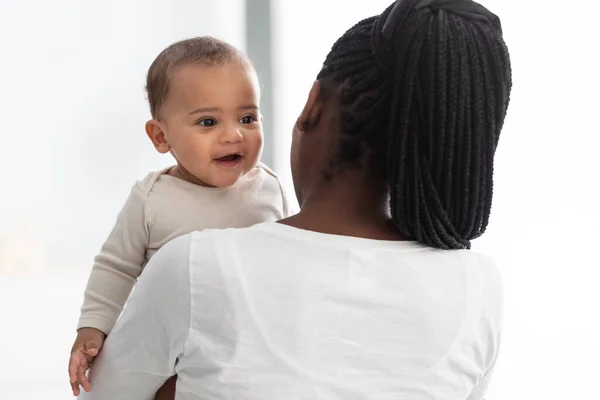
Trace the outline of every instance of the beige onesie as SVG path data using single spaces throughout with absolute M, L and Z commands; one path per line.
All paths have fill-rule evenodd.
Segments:
M 277 176 L 267 167 L 260 163 L 232 186 L 225 188 L 209 188 L 193 184 L 167 174 L 169 169 L 151 173 L 134 185 L 112 231 L 96 257 L 85 292 L 78 328 L 89 327 L 98 329 L 108 334 L 116 322 L 137 280 L 147 262 L 165 244 L 176 237 L 195 231 L 236 227 L 248 227 L 261 222 L 279 220 L 292 214 L 294 208 L 286 195 Z

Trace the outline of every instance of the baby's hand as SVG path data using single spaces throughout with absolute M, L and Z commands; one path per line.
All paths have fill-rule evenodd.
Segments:
M 92 389 L 85 372 L 90 368 L 93 361 L 98 354 L 103 345 L 105 337 L 105 333 L 93 328 L 83 328 L 78 331 L 77 337 L 72 347 L 69 365 L 69 374 L 70 382 L 74 396 L 80 395 L 80 385 L 88 392 Z

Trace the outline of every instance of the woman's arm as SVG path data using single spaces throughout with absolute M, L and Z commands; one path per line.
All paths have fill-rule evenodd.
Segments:
M 188 334 L 190 323 L 189 255 L 190 241 L 189 235 L 185 235 L 170 242 L 155 254 L 144 270 L 120 319 L 107 339 L 102 352 L 91 369 L 90 382 L 92 386 L 91 392 L 81 394 L 78 399 L 87 400 L 152 400 L 156 392 L 167 379 L 175 374 L 175 363 L 182 353 Z
M 175 400 L 176 384 L 177 376 L 172 376 L 174 377 L 169 378 L 157 392 L 154 400 Z

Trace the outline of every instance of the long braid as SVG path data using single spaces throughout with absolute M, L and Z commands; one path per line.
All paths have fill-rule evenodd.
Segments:
M 494 155 L 508 105 L 511 87 L 510 60 L 498 18 L 482 6 L 470 0 L 401 0 L 377 16 L 361 21 L 345 33 L 334 45 L 317 79 L 330 79 L 339 86 L 342 137 L 338 166 L 359 164 L 366 154 L 371 167 L 384 173 L 390 188 L 390 202 L 392 218 L 397 228 L 404 235 L 440 249 L 470 249 L 470 241 L 484 233 L 489 221 L 492 200 Z

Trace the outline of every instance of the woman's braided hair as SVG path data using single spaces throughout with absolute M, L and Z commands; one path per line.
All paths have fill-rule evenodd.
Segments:
M 469 0 L 399 0 L 378 16 L 363 20 L 349 30 L 335 43 L 317 79 L 330 79 L 338 86 L 340 93 L 342 139 L 340 144 L 338 165 L 358 165 L 366 154 L 371 167 L 383 171 L 390 188 L 390 203 L 393 222 L 403 235 L 440 249 L 469 249 L 471 241 L 484 233 L 490 216 L 493 184 L 493 159 L 508 106 L 512 82 L 509 53 L 502 37 L 502 30 L 498 17 L 479 4 Z

